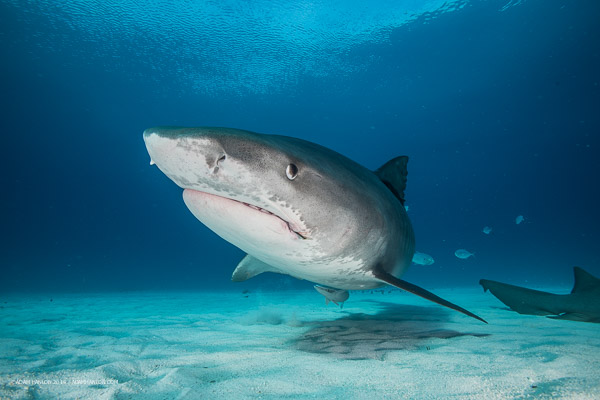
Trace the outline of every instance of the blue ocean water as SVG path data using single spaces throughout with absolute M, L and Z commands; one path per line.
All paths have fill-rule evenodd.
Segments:
M 223 126 L 298 137 L 329 147 L 372 169 L 399 155 L 410 156 L 406 196 L 419 250 L 434 257 L 434 265 L 412 267 L 404 278 L 428 288 L 476 285 L 480 277 L 536 285 L 570 285 L 574 264 L 600 276 L 599 238 L 600 170 L 600 3 L 593 1 L 538 0 L 330 2 L 212 1 L 180 2 L 1 0 L 0 5 L 2 148 L 1 186 L 2 234 L 0 257 L 2 292 L 47 292 L 231 288 L 230 274 L 244 254 L 209 231 L 190 214 L 181 198 L 181 190 L 150 164 L 142 138 L 143 129 L 158 125 Z M 309 283 L 267 273 L 237 287 L 306 288 Z M 476 256 L 460 260 L 453 253 L 463 247 Z M 489 236 L 481 231 L 486 225 L 493 228 Z M 525 218 L 521 225 L 514 222 L 519 214 Z

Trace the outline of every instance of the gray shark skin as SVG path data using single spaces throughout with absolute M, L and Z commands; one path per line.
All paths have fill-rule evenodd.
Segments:
M 375 288 L 390 284 L 485 322 L 480 317 L 417 286 L 399 279 L 410 265 L 415 249 L 414 232 L 403 205 L 408 157 L 396 157 L 375 171 L 371 171 L 334 151 L 310 142 L 286 136 L 268 135 L 228 128 L 201 127 L 197 128 L 159 127 L 145 130 L 143 137 L 152 162 L 168 177 L 183 189 L 184 202 L 195 217 L 221 237 L 247 253 L 233 273 L 232 281 L 242 281 L 266 271 L 285 274 L 340 290 L 359 290 Z
M 481 279 L 480 283 L 485 291 L 489 291 L 512 310 L 522 314 L 545 316 L 556 319 L 600 323 L 600 280 L 578 267 L 574 267 L 574 273 L 575 281 L 574 286 L 570 294 L 560 295 L 521 287 L 489 280 Z

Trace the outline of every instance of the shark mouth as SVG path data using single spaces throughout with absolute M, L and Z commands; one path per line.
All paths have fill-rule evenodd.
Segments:
M 258 212 L 277 219 L 290 233 L 295 235 L 299 239 L 309 239 L 308 233 L 298 228 L 296 224 L 264 208 L 239 200 L 193 189 L 186 188 L 184 191 L 184 201 L 186 197 L 193 200 L 186 200 L 186 204 L 191 211 L 196 215 L 194 211 L 195 206 L 193 198 L 205 198 L 212 202 L 218 202 L 224 207 L 230 207 L 236 205 L 241 205 L 250 209 L 254 212 Z
M 297 235 L 301 239 L 308 239 L 306 232 L 302 232 L 294 228 L 290 222 L 271 212 L 258 206 L 248 203 L 240 201 L 234 199 L 226 198 L 229 200 L 235 201 L 244 205 L 254 210 L 270 215 L 279 219 L 286 224 L 289 230 Z

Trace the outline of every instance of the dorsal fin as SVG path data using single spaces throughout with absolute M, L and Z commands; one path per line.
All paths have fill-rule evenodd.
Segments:
M 232 281 L 238 282 L 244 281 L 264 272 L 269 272 L 284 273 L 278 269 L 255 258 L 247 254 L 240 262 L 237 266 L 232 275 Z
M 574 276 L 575 280 L 573 289 L 572 289 L 571 293 L 586 291 L 596 289 L 600 289 L 600 280 L 579 267 L 574 267 Z
M 407 170 L 408 156 L 399 156 L 389 161 L 374 172 L 380 179 L 392 192 L 399 200 L 403 206 L 405 201 L 404 195 L 404 191 L 406 187 L 407 179 Z

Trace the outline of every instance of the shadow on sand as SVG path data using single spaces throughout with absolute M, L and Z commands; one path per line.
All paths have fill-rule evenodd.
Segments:
M 444 322 L 447 318 L 448 313 L 443 309 L 435 307 L 422 307 L 370 300 L 364 300 L 375 304 L 379 309 L 377 314 L 349 313 L 344 317 L 330 321 L 319 321 L 309 324 L 315 326 L 293 342 L 298 350 L 313 353 L 327 354 L 342 359 L 384 359 L 386 354 L 391 351 L 402 350 L 428 350 L 428 339 L 448 339 L 463 336 L 485 337 L 489 335 L 476 333 L 460 332 L 443 328 Z

